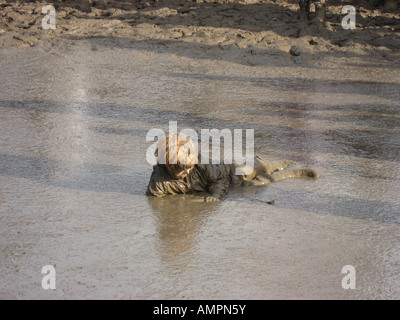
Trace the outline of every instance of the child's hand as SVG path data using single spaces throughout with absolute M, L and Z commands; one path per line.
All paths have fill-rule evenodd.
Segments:
M 205 198 L 204 196 L 204 201 L 207 202 L 211 202 L 220 201 L 220 199 L 212 196 L 206 196 Z

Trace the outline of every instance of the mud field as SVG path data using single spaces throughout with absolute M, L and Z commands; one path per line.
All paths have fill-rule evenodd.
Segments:
M 43 30 L 41 26 L 43 2 L 0 1 L 0 299 L 400 299 L 400 293 L 400 59 L 400 13 L 398 9 L 374 8 L 362 1 L 330 1 L 325 27 L 299 20 L 296 1 L 127 1 L 53 2 L 57 12 L 56 29 Z M 283 159 L 292 160 L 317 170 L 322 177 L 318 180 L 292 179 L 265 186 L 233 189 L 222 202 L 204 203 L 200 194 L 154 198 L 144 195 L 153 168 L 146 162 L 146 135 L 151 128 L 168 129 L 169 121 L 177 121 L 179 129 L 255 129 L 255 153 L 272 160 Z M 342 4 L 353 4 L 357 9 L 357 29 L 345 31 L 340 25 Z M 41 268 L 50 264 L 56 269 L 56 290 L 43 290 Z M 347 265 L 355 266 L 356 289 L 342 288 L 342 268 Z

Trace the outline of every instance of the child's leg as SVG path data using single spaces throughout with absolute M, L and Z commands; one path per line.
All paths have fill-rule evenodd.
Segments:
M 252 180 L 256 177 L 262 173 L 267 173 L 267 171 L 266 162 L 261 158 L 257 156 L 254 159 L 253 168 L 252 172 L 249 174 L 243 175 L 243 180 L 247 181 L 251 181 Z
M 289 168 L 287 169 L 288 166 L 297 164 L 295 162 L 286 160 L 280 161 L 274 161 L 268 162 L 264 160 L 261 157 L 257 156 L 254 159 L 254 166 L 253 171 L 249 174 L 244 176 L 244 180 L 248 181 L 252 181 L 254 185 L 265 184 L 272 182 L 278 181 L 282 180 L 286 178 L 294 178 L 299 177 L 312 178 L 316 179 L 320 176 L 316 171 L 311 169 Z
M 280 171 L 273 173 L 270 177 L 272 182 L 280 181 L 287 178 L 307 178 L 318 179 L 319 177 L 319 173 L 312 169 L 288 169 L 286 170 Z
M 256 176 L 251 180 L 250 181 L 246 181 L 246 185 L 253 186 L 258 186 L 268 184 L 272 182 L 273 182 L 271 175 L 268 174 L 264 172 L 265 173 L 261 173 Z
M 272 174 L 277 171 L 281 171 L 285 169 L 290 165 L 295 165 L 296 163 L 292 161 L 282 160 L 284 161 L 274 161 L 268 162 L 264 161 L 265 172 L 269 174 Z
M 244 174 L 243 176 L 243 180 L 250 181 L 254 179 L 259 176 L 263 176 L 263 178 L 268 178 L 268 176 L 274 172 L 285 169 L 285 168 L 291 164 L 295 164 L 294 162 L 288 161 L 280 161 L 266 162 L 265 160 L 258 156 L 254 157 L 254 158 L 252 171 L 248 174 Z M 242 166 L 244 165 L 240 165 L 238 166 Z

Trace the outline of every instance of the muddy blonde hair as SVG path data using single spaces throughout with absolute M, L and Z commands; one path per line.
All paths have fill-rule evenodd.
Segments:
M 157 148 L 155 154 L 157 156 L 157 160 L 158 164 L 165 165 L 170 171 L 173 167 L 177 167 L 182 170 L 186 169 L 191 168 L 198 163 L 198 159 L 197 148 L 195 144 L 190 137 L 183 134 L 177 134 L 173 133 L 160 138 L 157 144 Z

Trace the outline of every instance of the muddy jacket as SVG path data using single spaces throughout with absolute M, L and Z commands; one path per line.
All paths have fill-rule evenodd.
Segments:
M 195 165 L 193 169 L 185 179 L 178 179 L 171 177 L 164 165 L 157 165 L 153 167 L 153 172 L 150 179 L 146 194 L 161 197 L 170 194 L 183 194 L 197 192 L 207 191 L 214 197 L 219 198 L 226 194 L 226 192 L 230 187 L 240 185 L 243 181 L 243 176 L 235 175 L 235 170 L 236 166 L 233 164 L 199 164 Z

